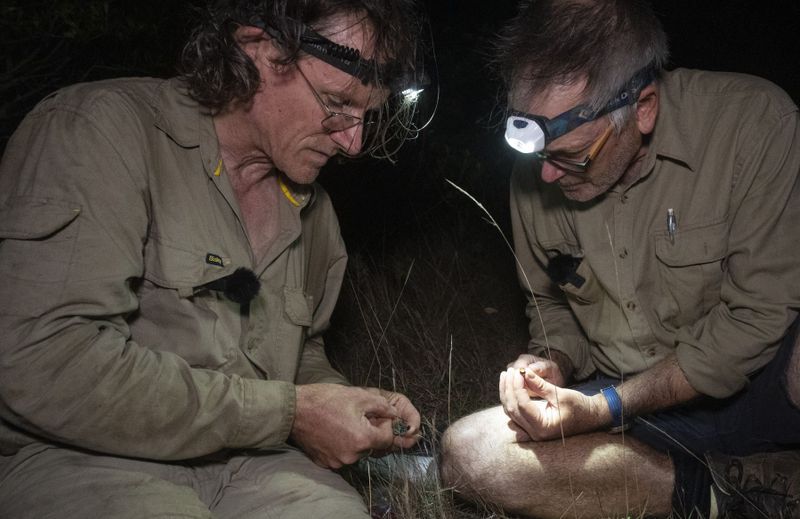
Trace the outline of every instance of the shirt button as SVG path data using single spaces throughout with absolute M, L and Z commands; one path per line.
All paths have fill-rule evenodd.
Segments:
M 619 257 L 623 259 L 624 259 L 628 256 L 628 252 L 626 248 L 623 248 L 619 253 Z
M 626 303 L 626 308 L 631 311 L 633 311 L 636 309 L 636 305 L 634 302 L 630 301 Z
M 649 357 L 653 357 L 656 355 L 656 351 L 655 348 L 649 348 L 651 349 L 647 350 L 647 355 L 651 356 Z

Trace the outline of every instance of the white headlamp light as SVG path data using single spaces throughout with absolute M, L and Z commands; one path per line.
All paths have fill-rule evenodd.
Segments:
M 545 132 L 536 121 L 528 118 L 513 115 L 508 117 L 505 138 L 508 144 L 516 150 L 522 153 L 528 154 L 544 150 L 546 143 L 546 139 Z

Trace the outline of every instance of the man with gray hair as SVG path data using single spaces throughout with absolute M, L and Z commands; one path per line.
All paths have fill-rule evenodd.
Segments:
M 392 152 L 403 135 L 389 126 L 391 121 L 406 129 L 411 108 L 395 95 L 416 72 L 417 9 L 407 0 L 243 0 L 218 2 L 184 48 L 182 76 L 172 79 L 122 79 L 71 86 L 46 97 L 24 120 L 9 143 L 0 167 L 0 513 L 10 518 L 279 517 L 283 518 L 370 517 L 359 494 L 331 469 L 416 444 L 421 416 L 404 395 L 375 388 L 351 387 L 326 359 L 322 338 L 340 290 L 347 257 L 330 199 L 315 181 L 322 166 L 333 156 Z
M 521 284 L 527 293 L 531 340 L 527 350 L 499 376 L 500 406 L 460 419 L 443 436 L 441 471 L 446 483 L 471 499 L 489 501 L 511 512 L 540 517 L 708 516 L 712 508 L 719 517 L 797 517 L 800 512 L 800 414 L 798 388 L 797 316 L 800 302 L 800 130 L 797 107 L 783 91 L 765 80 L 740 74 L 664 69 L 668 54 L 666 36 L 648 4 L 633 0 L 533 0 L 524 2 L 518 15 L 505 27 L 496 49 L 497 64 L 508 89 L 507 143 L 522 154 L 514 167 L 511 191 L 512 223 Z

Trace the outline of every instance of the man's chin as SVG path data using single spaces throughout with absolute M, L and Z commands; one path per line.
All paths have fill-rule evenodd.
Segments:
M 572 186 L 565 186 L 561 185 L 559 186 L 564 196 L 570 200 L 580 202 L 585 202 L 594 198 L 597 194 L 592 191 L 591 186 L 588 186 L 582 183 Z
M 285 176 L 293 183 L 300 185 L 308 185 L 314 183 L 318 177 L 320 172 L 320 168 L 309 167 L 301 170 L 289 171 L 284 172 Z

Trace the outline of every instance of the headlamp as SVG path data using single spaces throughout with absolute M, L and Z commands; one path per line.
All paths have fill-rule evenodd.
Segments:
M 649 65 L 636 72 L 617 95 L 604 107 L 599 110 L 593 110 L 585 105 L 580 105 L 566 111 L 551 119 L 541 116 L 519 111 L 511 111 L 507 119 L 505 137 L 507 143 L 516 150 L 526 154 L 542 152 L 549 143 L 585 123 L 596 119 L 601 116 L 636 102 L 642 89 L 653 81 L 656 76 L 656 69 Z
M 407 88 L 401 92 L 402 95 L 405 101 L 409 103 L 415 103 L 419 98 L 424 89 L 411 88 Z
M 516 112 L 512 112 L 507 121 L 505 137 L 508 144 L 519 152 L 527 154 L 542 151 L 545 147 L 547 142 L 546 131 L 546 124 L 541 124 L 533 117 L 528 114 L 515 115 Z

